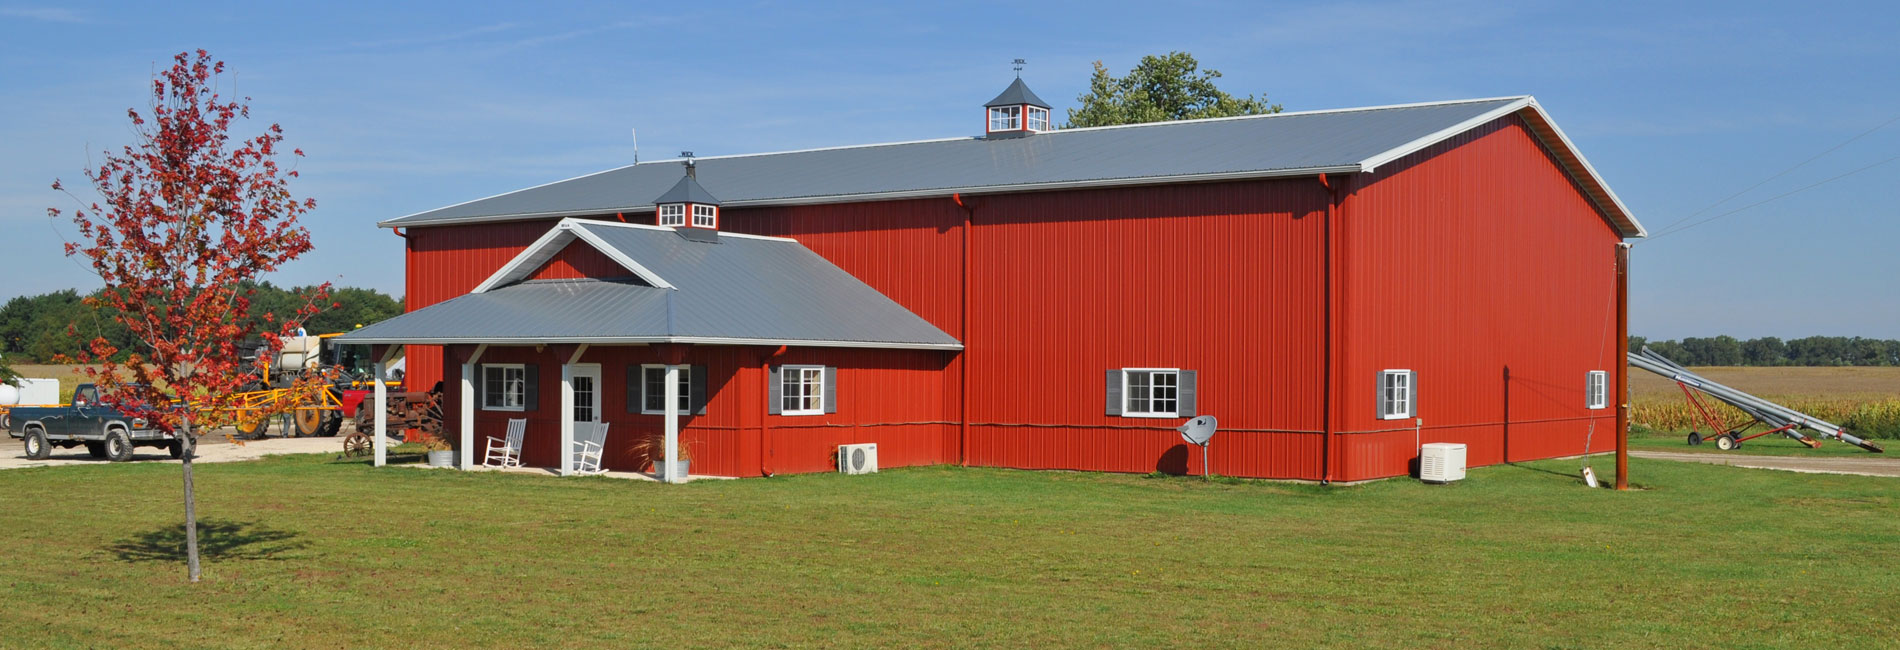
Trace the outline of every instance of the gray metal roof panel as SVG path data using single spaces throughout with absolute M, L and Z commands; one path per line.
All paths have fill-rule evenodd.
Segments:
M 1394 107 L 1171 122 L 1088 129 L 1060 130 L 1014 139 L 967 138 L 779 153 L 697 158 L 699 184 L 729 205 L 940 190 L 965 192 L 1030 185 L 1346 168 L 1523 99 L 1503 98 Z M 651 209 L 653 199 L 679 180 L 677 162 L 656 160 L 384 221 L 384 226 L 516 219 L 531 216 L 605 213 Z
M 671 188 L 652 201 L 654 205 L 668 203 L 688 203 L 712 205 L 719 205 L 720 201 L 700 186 L 692 176 L 683 176 Z
M 997 97 L 985 104 L 985 108 L 1026 104 L 1043 108 L 1051 108 L 1050 104 L 1043 101 L 1028 88 L 1021 78 L 1017 78 L 1001 93 Z
M 704 339 L 806 342 L 829 345 L 863 344 L 898 347 L 960 347 L 957 340 L 793 240 L 725 236 L 716 244 L 690 241 L 667 229 L 573 223 L 672 283 L 677 290 L 656 288 L 628 280 L 550 280 L 528 281 L 466 295 L 345 334 L 344 340 L 387 342 L 538 340 Z M 566 245 L 591 245 L 582 239 Z

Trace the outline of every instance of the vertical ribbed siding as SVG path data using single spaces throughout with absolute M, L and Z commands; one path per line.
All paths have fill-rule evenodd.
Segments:
M 1325 197 L 1312 179 L 1188 185 L 987 197 L 976 212 L 972 329 L 967 345 L 972 375 L 970 460 L 973 464 L 1130 472 L 1199 472 L 1199 462 L 1172 429 L 1184 420 L 1106 416 L 1103 371 L 1131 367 L 1183 368 L 1199 371 L 1199 412 L 1219 416 L 1223 431 L 1213 444 L 1213 471 L 1236 476 L 1314 478 L 1319 437 L 1321 296 L 1319 225 Z
M 1418 442 L 1464 442 L 1471 466 L 1504 462 L 1508 417 L 1509 461 L 1582 453 L 1591 418 L 1597 420 L 1593 449 L 1604 449 L 1612 434 L 1613 410 L 1585 410 L 1584 379 L 1589 370 L 1610 370 L 1621 361 L 1623 342 L 1615 341 L 1613 252 L 1619 237 L 1514 115 L 1473 130 L 1358 179 L 1358 191 L 1345 201 L 1341 220 L 1341 303 L 1335 401 L 1340 443 L 1333 467 L 1343 481 L 1407 474 Z M 1383 368 L 1417 371 L 1425 429 L 1414 438 L 1413 422 L 1376 419 L 1376 380 Z
M 554 225 L 554 219 L 505 223 L 413 228 L 407 231 L 405 290 L 405 311 L 412 311 L 463 295 L 481 283 Z M 442 372 L 443 356 L 440 346 L 408 346 L 406 351 L 408 384 L 424 391 L 447 375 Z

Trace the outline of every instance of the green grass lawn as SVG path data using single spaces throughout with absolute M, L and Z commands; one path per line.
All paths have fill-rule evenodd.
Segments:
M 4 646 L 595 646 L 618 647 L 1047 646 L 1412 647 L 1892 647 L 1900 584 L 1900 480 L 1631 460 L 1637 491 L 1587 490 L 1575 478 L 1576 460 L 1476 469 L 1464 483 L 1433 487 L 1402 479 L 1349 487 L 941 467 L 893 470 L 864 477 L 817 475 L 666 486 L 642 482 L 387 468 L 303 456 L 199 466 L 199 508 L 207 524 L 205 581 L 188 586 L 177 548 L 178 468 L 152 463 L 10 470 L 0 474 Z

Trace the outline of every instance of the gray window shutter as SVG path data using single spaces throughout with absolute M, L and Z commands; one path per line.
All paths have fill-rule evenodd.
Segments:
M 828 414 L 837 412 L 837 367 L 825 366 L 824 371 L 824 394 L 823 398 L 824 412 Z
M 782 410 L 782 366 L 770 366 L 768 374 L 768 397 L 767 414 L 780 414 Z
M 1408 383 L 1410 412 L 1408 414 L 1409 417 L 1419 417 L 1419 395 L 1417 375 L 1416 371 L 1408 371 Z
M 1196 370 L 1183 370 L 1179 372 L 1177 387 L 1177 417 L 1193 417 L 1198 415 L 1196 402 L 1197 384 Z
M 523 370 L 525 382 L 523 411 L 538 411 L 539 402 L 538 379 L 539 381 L 538 364 L 524 364 Z
M 1122 371 L 1116 369 L 1106 371 L 1106 415 L 1119 415 L 1123 414 Z
M 1389 405 L 1385 383 L 1386 373 L 1382 371 L 1377 374 L 1375 406 L 1376 406 L 1378 419 L 1386 419 L 1389 412 Z
M 630 413 L 639 413 L 644 403 L 644 378 L 642 368 L 636 364 L 629 364 L 626 369 L 626 411 Z
M 689 386 L 690 396 L 689 404 L 691 413 L 698 415 L 706 414 L 706 405 L 708 400 L 707 389 L 706 366 L 700 365 L 690 366 Z

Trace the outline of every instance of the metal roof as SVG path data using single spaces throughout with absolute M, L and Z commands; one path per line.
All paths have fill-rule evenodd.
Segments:
M 516 344 L 553 342 L 749 344 L 936 349 L 962 349 L 959 341 L 796 242 L 790 239 L 724 234 L 715 242 L 691 241 L 669 228 L 569 220 L 565 221 L 471 293 L 356 330 L 340 337 L 344 342 L 437 344 L 472 343 Z M 633 260 L 638 268 L 626 278 L 569 280 L 522 280 L 563 248 L 574 244 L 593 246 L 617 260 Z
M 1019 76 L 1000 94 L 996 98 L 985 104 L 985 108 L 992 107 L 1018 105 L 1026 104 L 1043 108 L 1050 108 L 1050 105 L 1042 100 L 1029 89 Z
M 674 186 L 653 200 L 653 204 L 680 203 L 689 203 L 711 205 L 720 205 L 720 201 L 700 186 L 692 175 L 682 176 Z
M 1092 187 L 1365 172 L 1506 115 L 1521 112 L 1533 130 L 1626 238 L 1645 236 L 1641 226 L 1532 97 L 1499 98 L 1059 130 L 1021 138 L 960 138 L 775 153 L 695 158 L 702 185 L 728 207 L 809 204 Z M 380 226 L 396 227 L 651 211 L 655 197 L 680 178 L 672 160 L 645 162 L 384 221 Z

